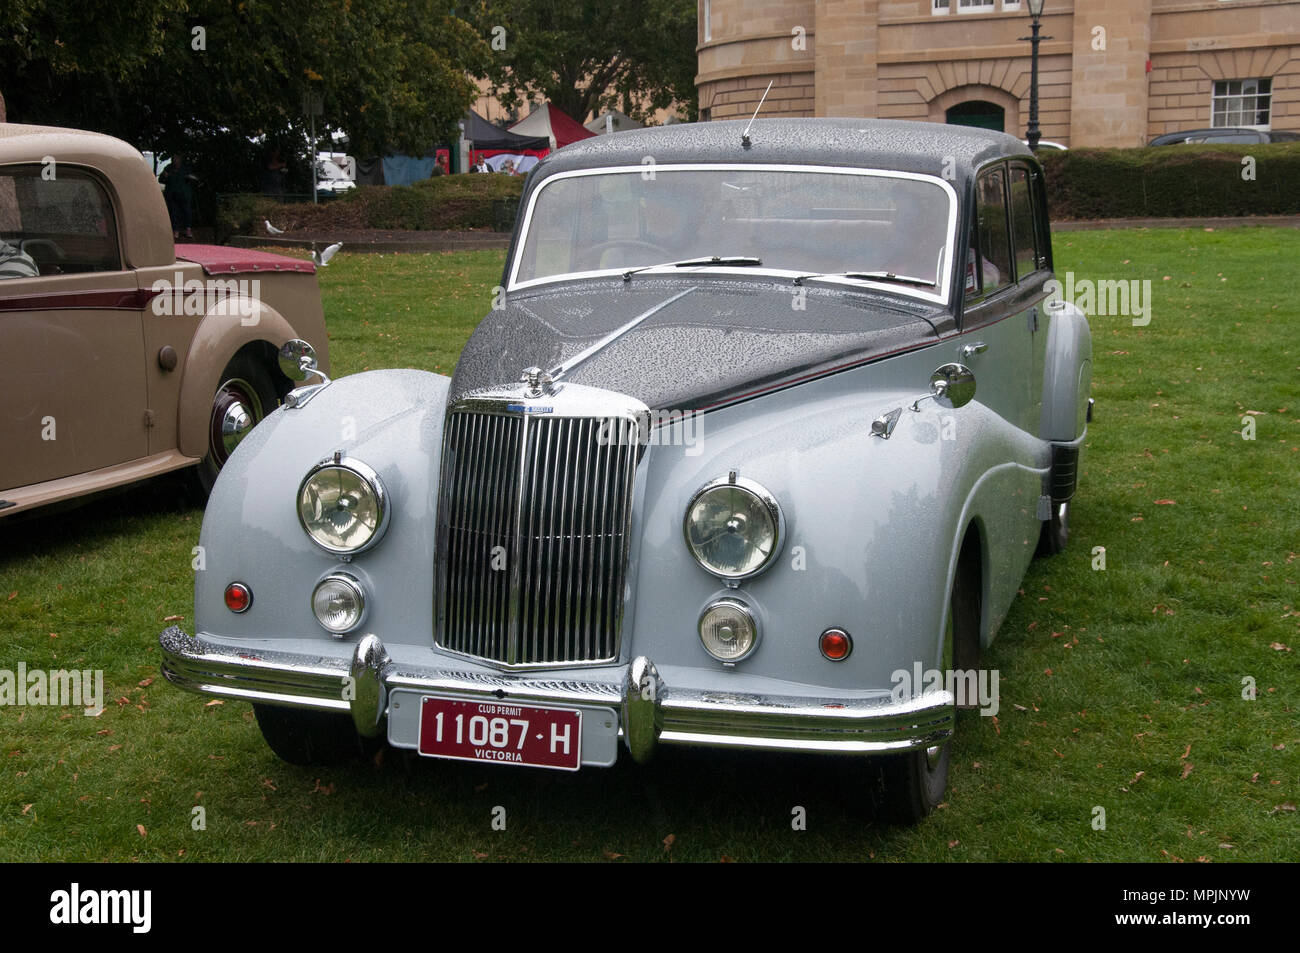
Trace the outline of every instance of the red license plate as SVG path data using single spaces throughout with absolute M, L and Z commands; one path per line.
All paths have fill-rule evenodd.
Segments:
M 581 711 L 517 705 L 499 701 L 483 702 L 424 696 L 422 700 L 418 750 L 421 755 L 489 763 L 522 765 L 576 771 L 580 768 Z

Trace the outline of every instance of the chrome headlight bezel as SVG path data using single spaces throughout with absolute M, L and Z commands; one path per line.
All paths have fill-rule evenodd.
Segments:
M 344 558 L 350 558 L 371 549 L 381 541 L 386 533 L 391 519 L 391 507 L 389 497 L 382 481 L 376 471 L 366 464 L 354 458 L 339 455 L 329 457 L 312 467 L 299 483 L 295 499 L 295 507 L 300 525 L 310 540 L 327 553 Z M 323 472 L 335 469 L 345 470 L 357 477 L 373 498 L 379 515 L 375 529 L 363 544 L 353 547 L 338 547 L 320 539 L 309 526 L 303 505 L 303 495 L 309 483 Z
M 319 625 L 336 638 L 340 638 L 361 628 L 365 621 L 369 609 L 364 586 L 359 579 L 350 573 L 341 571 L 333 571 L 321 578 L 313 588 L 311 598 L 312 611 Z M 327 625 L 316 609 L 316 600 L 319 593 L 328 584 L 340 586 L 347 591 L 357 607 L 356 617 L 348 626 Z
M 702 611 L 697 621 L 697 632 L 703 649 L 710 657 L 726 666 L 731 666 L 752 656 L 756 650 L 761 640 L 761 628 L 756 610 L 747 602 L 731 595 L 712 598 Z M 743 617 L 752 632 L 749 644 L 737 654 L 724 656 L 714 651 L 705 637 L 705 620 L 717 610 L 728 610 Z
M 683 538 L 688 551 L 699 565 L 708 573 L 729 582 L 734 582 L 751 578 L 760 574 L 770 568 L 779 556 L 785 541 L 785 520 L 783 512 L 774 494 L 756 481 L 741 477 L 734 470 L 725 476 L 708 482 L 698 489 L 691 497 L 686 508 L 682 524 Z M 691 532 L 692 515 L 697 506 L 706 495 L 721 488 L 738 489 L 751 495 L 759 504 L 770 520 L 773 537 L 772 546 L 766 557 L 755 568 L 739 573 L 727 572 L 707 562 L 692 543 Z

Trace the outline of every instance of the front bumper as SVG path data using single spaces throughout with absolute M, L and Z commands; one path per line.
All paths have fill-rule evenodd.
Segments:
M 666 684 L 648 657 L 640 656 L 623 670 L 621 683 L 554 678 L 535 673 L 526 675 L 492 674 L 394 663 L 378 636 L 366 635 L 356 644 L 351 661 L 267 651 L 254 653 L 235 650 L 171 626 L 160 634 L 164 677 L 183 689 L 221 697 L 351 715 L 360 734 L 371 738 L 382 734 L 391 694 L 411 692 L 459 697 L 479 701 L 509 700 L 521 704 L 612 710 L 617 713 L 617 730 L 633 759 L 646 762 L 660 744 L 668 744 L 845 754 L 875 754 L 907 751 L 940 744 L 952 735 L 954 696 L 942 691 L 899 702 L 885 694 L 814 697 L 704 690 Z

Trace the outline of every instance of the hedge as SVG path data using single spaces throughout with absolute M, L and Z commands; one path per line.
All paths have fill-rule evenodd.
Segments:
M 508 231 L 513 226 L 514 208 L 522 192 L 525 177 L 496 174 L 465 174 L 430 178 L 409 186 L 362 186 L 316 205 L 310 202 L 283 202 L 275 198 L 249 194 L 222 195 L 218 198 L 217 221 L 218 237 L 222 239 L 234 234 L 265 234 L 264 220 L 269 220 L 278 228 L 288 230 L 308 229 L 461 230 L 490 229 Z
M 1164 217 L 1198 217 L 1300 214 L 1300 142 L 1252 145 L 1192 145 L 1122 149 L 1078 149 L 1039 152 L 1045 171 L 1050 213 L 1053 220 Z M 1243 160 L 1253 158 L 1253 179 L 1242 178 L 1250 170 Z
M 1039 154 L 1045 169 L 1051 217 L 1056 220 L 1300 214 L 1300 142 L 1259 145 L 1203 145 L 1126 149 L 1043 150 Z M 461 174 L 428 179 L 410 186 L 357 188 L 342 197 L 317 204 L 298 202 L 288 203 L 257 195 L 219 196 L 217 218 L 219 241 L 235 234 L 263 234 L 266 218 L 281 229 L 484 230 L 509 231 L 525 180 L 521 176 Z M 1246 157 L 1254 160 L 1254 179 L 1243 178 Z

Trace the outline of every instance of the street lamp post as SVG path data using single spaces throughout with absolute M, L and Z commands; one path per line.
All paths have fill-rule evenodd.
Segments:
M 1026 0 L 1032 20 L 1031 29 L 1031 36 L 1019 39 L 1031 41 L 1031 78 L 1029 116 L 1026 138 L 1031 151 L 1036 151 L 1041 137 L 1038 114 L 1038 68 L 1039 48 L 1041 41 L 1052 38 L 1048 36 L 1040 36 L 1040 19 L 1043 13 L 1045 0 Z

